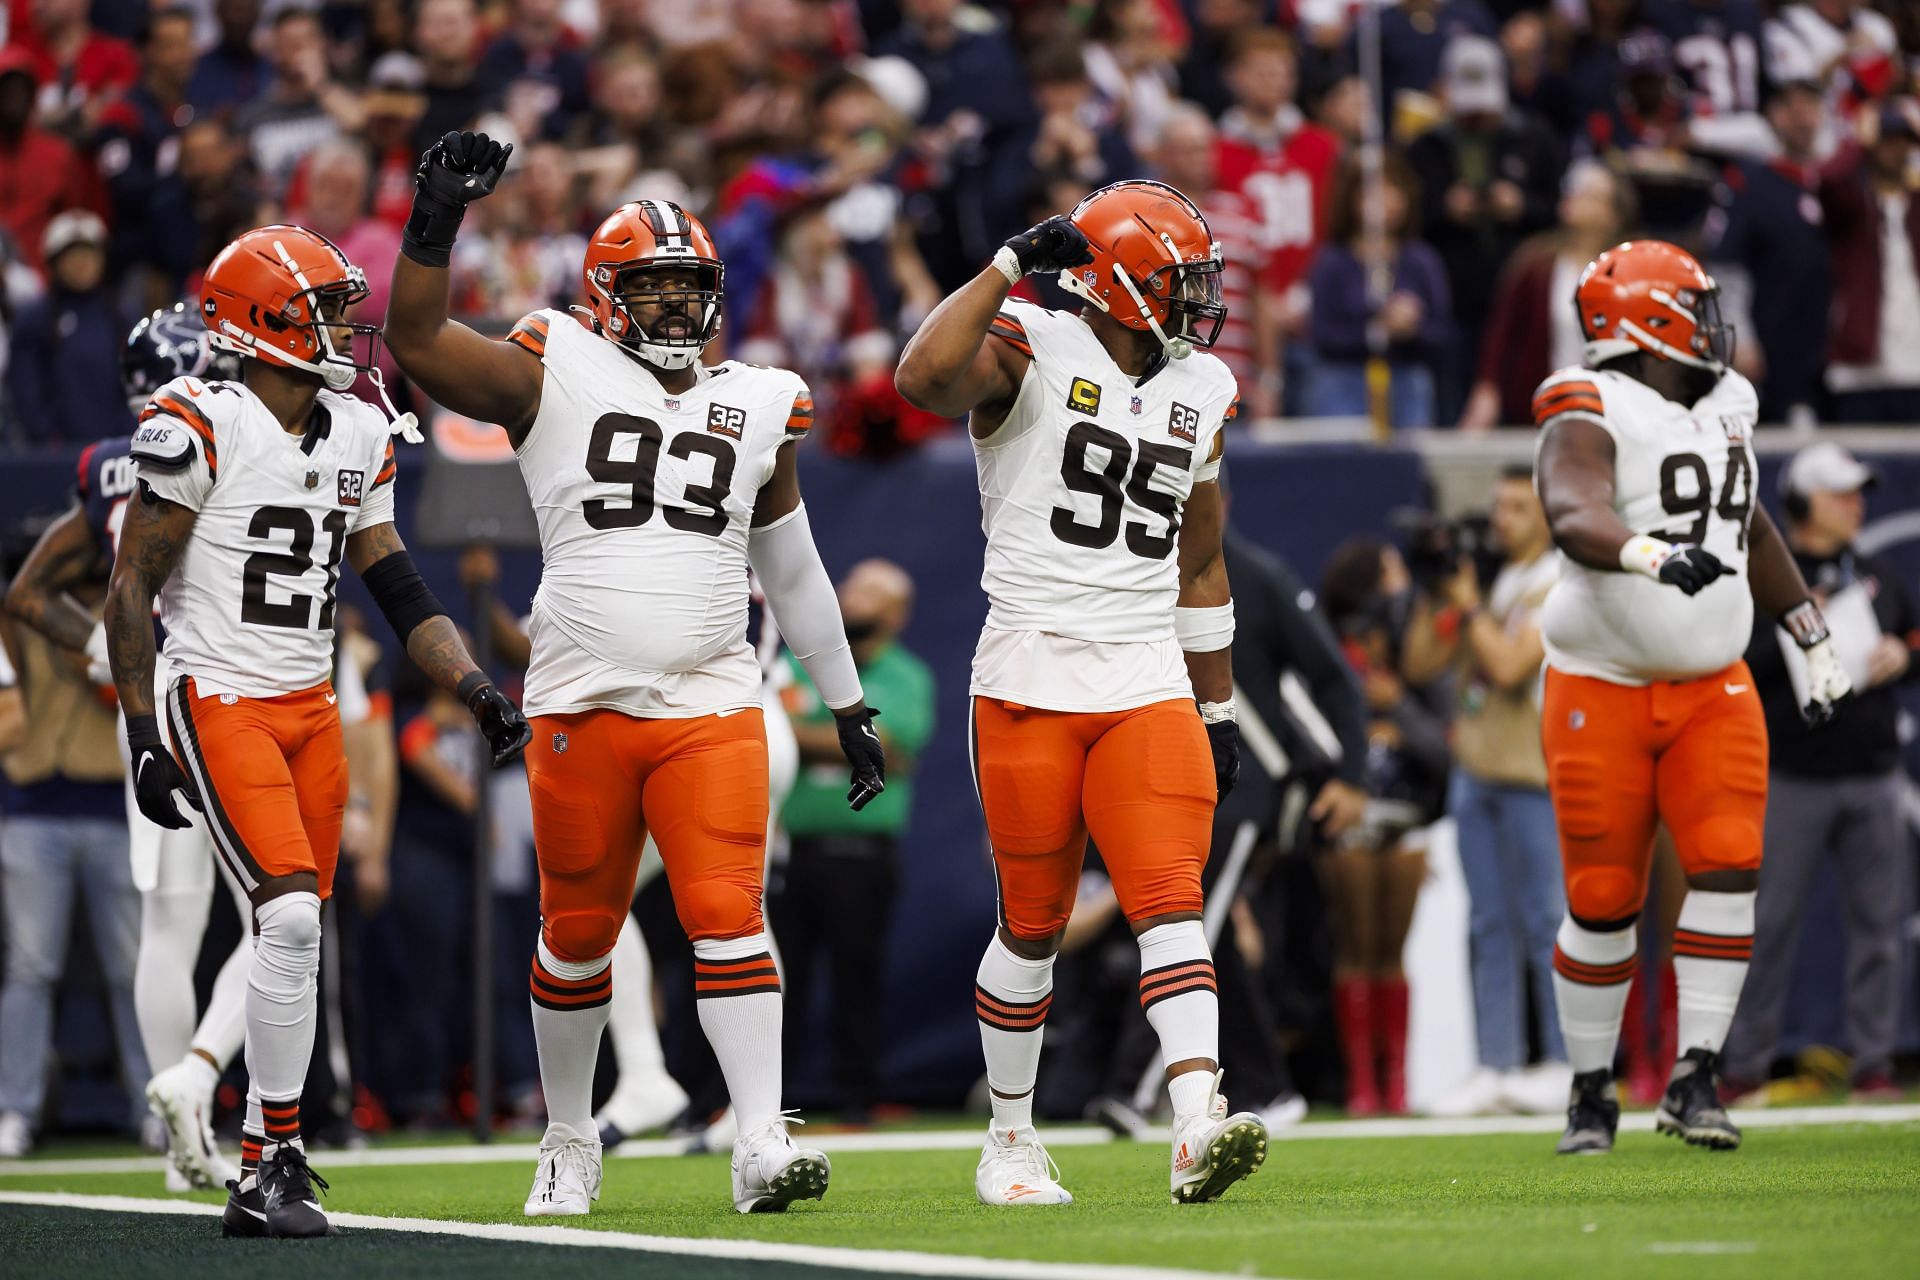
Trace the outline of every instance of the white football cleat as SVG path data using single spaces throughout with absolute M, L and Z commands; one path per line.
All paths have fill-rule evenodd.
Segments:
M 1063 1205 L 1072 1203 L 1072 1196 L 1058 1181 L 1058 1170 L 1031 1125 L 1012 1129 L 991 1128 L 976 1171 L 976 1194 L 981 1203 L 991 1205 Z
M 795 1201 L 824 1197 L 831 1173 L 828 1157 L 818 1150 L 797 1148 L 785 1127 L 794 1113 L 782 1113 L 753 1130 L 741 1134 L 734 1142 L 731 1165 L 733 1198 L 736 1211 L 743 1214 L 784 1212 Z
M 687 1108 L 689 1099 L 682 1087 L 664 1070 L 642 1074 L 623 1074 L 595 1119 L 603 1145 L 612 1139 L 616 1142 L 637 1135 L 664 1128 Z
M 170 1166 L 166 1183 L 167 1191 L 222 1190 L 229 1180 L 238 1180 L 240 1170 L 221 1155 L 211 1132 L 213 1094 L 219 1080 L 211 1065 L 196 1055 L 191 1055 L 153 1075 L 144 1092 L 152 1113 L 164 1127 Z
M 1222 1072 L 1215 1071 L 1211 1100 L 1205 1111 L 1183 1120 L 1176 1117 L 1172 1134 L 1171 1191 L 1174 1204 L 1201 1203 L 1217 1199 L 1229 1186 L 1253 1174 L 1265 1162 L 1268 1146 L 1268 1130 L 1260 1117 L 1250 1111 L 1229 1115 L 1226 1100 L 1218 1091 Z
M 524 1208 L 525 1216 L 580 1216 L 588 1213 L 592 1202 L 598 1199 L 602 1180 L 602 1150 L 597 1137 L 579 1134 L 568 1125 L 555 1122 L 549 1125 L 540 1146 L 540 1157 L 533 1186 Z

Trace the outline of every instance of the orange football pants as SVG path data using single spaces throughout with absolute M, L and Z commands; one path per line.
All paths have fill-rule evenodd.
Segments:
M 334 692 L 329 682 L 279 697 L 200 696 L 191 676 L 176 679 L 165 700 L 173 752 L 198 788 L 215 849 L 248 893 L 268 879 L 300 873 L 316 874 L 322 900 L 331 895 L 348 792 L 348 770 Z
M 1000 921 L 1017 938 L 1046 939 L 1064 929 L 1073 906 L 1090 834 L 1099 849 L 1123 912 L 1130 921 L 1202 909 L 1202 873 L 1210 847 L 1216 786 L 1208 738 L 1191 699 L 1170 700 L 1124 711 L 1088 713 L 1046 711 L 976 696 L 972 724 L 974 766 L 996 872 Z
M 543 938 L 555 957 L 578 963 L 610 953 L 630 910 L 644 841 L 650 830 L 659 848 L 678 916 L 690 939 L 728 939 L 760 932 L 766 831 L 769 811 L 769 769 L 763 712 L 757 707 L 728 714 L 681 719 L 644 719 L 609 710 L 532 717 L 533 738 L 525 753 L 539 873 Z
M 1633 687 L 1547 669 L 1542 714 L 1542 735 L 1570 910 L 1583 924 L 1619 926 L 1636 917 L 1645 901 L 1655 826 L 1665 821 L 1682 867 L 1689 875 L 1721 870 L 1752 871 L 1760 866 L 1767 792 L 1768 742 L 1761 704 L 1743 660 L 1709 677 Z

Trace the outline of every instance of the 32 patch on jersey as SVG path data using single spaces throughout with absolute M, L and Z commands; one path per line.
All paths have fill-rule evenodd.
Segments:
M 361 505 L 364 488 L 364 471 L 343 469 L 338 472 L 338 499 L 342 506 L 357 507 Z
M 746 415 L 743 410 L 714 403 L 710 408 L 707 429 L 710 433 L 724 436 L 738 441 L 743 437 Z
M 1190 443 L 1196 443 L 1199 425 L 1199 416 L 1198 411 L 1175 401 L 1171 407 L 1168 429 L 1171 435 Z
M 1067 398 L 1067 407 L 1076 411 L 1092 415 L 1098 415 L 1101 398 L 1101 389 L 1098 384 L 1081 377 L 1074 377 Z

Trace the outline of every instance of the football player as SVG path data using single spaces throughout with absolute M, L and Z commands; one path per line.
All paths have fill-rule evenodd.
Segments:
M 1610 1151 L 1619 1115 L 1611 1067 L 1638 949 L 1635 924 L 1645 899 L 1654 831 L 1664 821 L 1689 883 L 1675 938 L 1679 1055 L 1656 1116 L 1658 1130 L 1710 1148 L 1736 1148 L 1741 1135 L 1720 1104 L 1717 1062 L 1748 969 L 1767 786 L 1768 744 L 1760 703 L 1744 660 L 1755 604 L 1780 621 L 1805 655 L 1807 718 L 1823 719 L 1850 688 L 1809 590 L 1769 516 L 1756 501 L 1752 436 L 1758 402 L 1751 382 L 1729 368 L 1734 335 L 1721 321 L 1717 287 L 1690 255 L 1665 242 L 1639 240 L 1605 251 L 1580 276 L 1574 300 L 1587 345 L 1587 367 L 1557 371 L 1537 391 L 1533 412 L 1541 427 L 1535 479 L 1565 564 L 1542 610 L 1546 660 L 1542 734 L 1562 855 L 1568 909 L 1553 956 L 1559 1014 L 1575 1076 L 1561 1154 Z
M 187 828 L 167 831 L 144 818 L 128 782 L 127 807 L 133 882 L 141 894 L 140 939 L 135 963 L 134 1002 L 147 1060 L 156 1073 L 145 1087 L 149 1106 L 168 1131 L 168 1190 L 217 1190 L 239 1173 L 219 1152 L 212 1135 L 213 1096 L 219 1077 L 242 1044 L 244 996 L 251 940 L 245 935 L 222 967 L 197 1026 L 192 975 L 212 903 L 216 866 L 203 820 L 196 812 Z M 9 587 L 5 605 L 18 620 L 87 659 L 90 679 L 111 688 L 105 629 L 69 592 L 106 577 L 135 482 L 130 439 L 116 438 L 89 445 L 80 456 L 75 502 L 43 534 Z M 184 302 L 139 321 L 121 352 L 122 387 L 136 415 L 162 386 L 181 376 L 220 381 L 238 376 L 239 357 L 212 349 L 206 329 Z M 222 874 L 245 918 L 244 894 L 230 874 Z M 167 672 L 161 663 L 155 688 L 165 690 Z
M 1236 380 L 1207 348 L 1223 322 L 1220 252 L 1200 211 L 1180 192 L 1159 182 L 1125 181 L 1097 190 L 1072 210 L 1007 241 L 990 265 L 931 314 L 903 353 L 896 384 L 910 402 L 941 415 L 970 414 L 987 541 L 983 584 L 991 605 L 973 663 L 972 749 L 998 886 L 1000 924 L 977 971 L 976 999 L 994 1118 L 975 1178 L 979 1200 L 994 1205 L 1069 1204 L 1032 1124 L 1032 1100 L 1053 969 L 1092 835 L 1140 945 L 1140 1002 L 1160 1039 L 1173 1108 L 1171 1191 L 1175 1204 L 1212 1200 L 1263 1162 L 1268 1135 L 1253 1113 L 1229 1114 L 1219 1090 L 1217 985 L 1201 921 L 1202 881 L 1216 799 L 1231 788 L 1239 765 L 1230 662 L 1233 614 L 1222 554 L 1222 504 L 1218 481 L 1225 427 L 1237 410 Z M 1078 315 L 1009 300 L 1009 291 L 1030 273 L 1050 274 L 1085 304 Z
M 813 422 L 810 391 L 791 371 L 699 360 L 722 323 L 723 266 L 704 226 L 676 204 L 645 199 L 618 207 L 591 236 L 583 265 L 584 309 L 532 313 L 497 342 L 448 319 L 448 257 L 467 204 L 492 192 L 511 151 L 481 134 L 449 133 L 424 156 L 393 282 L 386 340 L 401 366 L 434 401 L 508 432 L 540 526 L 544 574 L 532 607 L 526 701 L 536 731 L 527 758 L 543 920 L 531 967 L 532 1013 L 549 1116 L 527 1215 L 584 1215 L 601 1189 L 601 1149 L 590 1108 L 594 1068 L 608 1013 L 611 954 L 629 909 L 645 836 L 656 840 L 680 921 L 694 946 L 699 1018 L 725 1077 L 739 1127 L 732 1158 L 733 1203 L 740 1212 L 772 1212 L 824 1194 L 831 1169 L 825 1155 L 793 1145 L 780 1107 L 782 998 L 761 909 L 770 779 L 758 665 L 746 637 L 751 566 L 789 643 L 837 714 L 840 741 L 854 772 L 848 800 L 857 810 L 884 788 L 884 761 L 827 574 L 814 546 L 797 479 L 796 446 Z
M 331 894 L 347 791 L 346 761 L 331 675 L 336 592 L 342 561 L 351 563 L 423 672 L 467 703 L 500 764 L 523 749 L 529 731 L 518 710 L 473 663 L 452 622 L 420 578 L 393 525 L 396 464 L 389 434 L 412 426 L 341 392 L 372 367 L 376 327 L 346 322 L 345 311 L 367 295 L 364 276 L 329 240 L 299 226 L 274 225 L 247 232 L 225 248 L 204 273 L 200 311 L 214 346 L 243 358 L 239 380 L 174 379 L 153 393 L 131 442 L 138 494 L 127 503 L 108 593 L 105 625 L 111 670 L 124 714 L 136 803 L 150 821 L 171 831 L 188 829 L 195 809 L 204 813 L 214 848 L 250 899 L 254 941 L 244 1002 L 249 1090 L 240 1176 L 231 1186 L 224 1228 L 231 1235 L 316 1236 L 328 1231 L 300 1136 L 299 1102 L 313 1047 L 322 900 Z M 170 682 L 157 700 L 153 608 L 158 596 Z M 159 701 L 164 700 L 168 731 L 159 728 Z

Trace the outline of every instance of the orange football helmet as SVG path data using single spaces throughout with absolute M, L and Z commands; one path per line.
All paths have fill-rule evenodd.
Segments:
M 1666 241 L 1629 241 L 1602 252 L 1581 274 L 1575 292 L 1575 305 L 1592 364 L 1636 351 L 1719 373 L 1732 360 L 1734 331 L 1721 317 L 1718 286 L 1691 255 Z
M 1068 217 L 1089 240 L 1093 262 L 1061 272 L 1059 284 L 1131 329 L 1152 331 L 1173 358 L 1184 358 L 1194 347 L 1211 348 L 1227 313 L 1222 296 L 1222 255 L 1199 208 L 1175 188 L 1152 180 L 1127 180 L 1108 185 L 1086 196 Z
M 718 334 L 722 323 L 724 266 L 705 226 L 680 206 L 668 201 L 640 200 L 620 206 L 602 222 L 589 241 L 583 266 L 584 286 L 597 331 L 633 355 L 663 370 L 686 369 Z M 642 299 L 660 306 L 678 305 L 687 332 L 649 334 L 630 311 L 629 305 Z M 692 288 L 666 288 L 647 280 L 648 273 L 691 271 L 695 281 Z M 655 327 L 671 327 L 675 313 L 669 312 Z
M 346 323 L 341 317 L 345 309 L 364 299 L 369 292 L 364 273 L 324 236 L 298 225 L 274 224 L 244 233 L 222 250 L 205 272 L 201 292 L 202 318 L 217 348 L 319 374 L 329 388 L 341 392 L 352 386 L 359 374 L 374 369 L 380 328 L 375 325 Z M 332 331 L 343 328 L 351 331 L 348 351 L 336 350 Z M 324 318 L 321 307 L 336 302 L 339 309 Z M 365 340 L 365 360 L 356 359 L 355 347 Z

